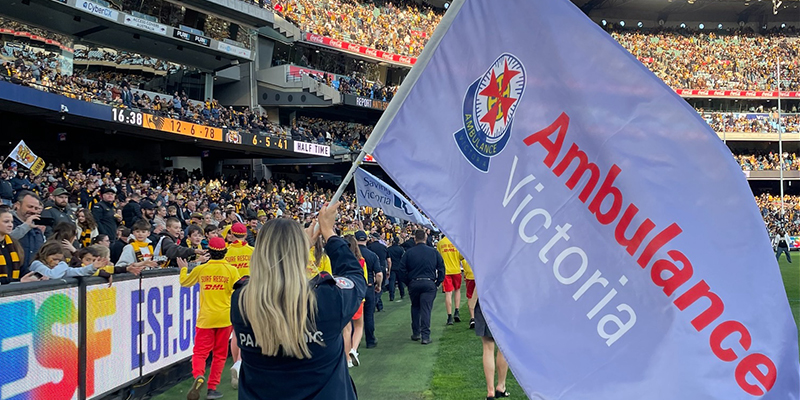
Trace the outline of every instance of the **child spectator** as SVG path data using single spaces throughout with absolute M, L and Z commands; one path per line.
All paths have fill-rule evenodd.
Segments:
M 36 255 L 30 267 L 31 271 L 36 272 L 51 279 L 59 279 L 67 277 L 88 276 L 93 275 L 98 268 L 97 266 L 105 266 L 110 261 L 106 258 L 101 258 L 88 265 L 77 268 L 71 268 L 64 260 L 64 254 L 61 243 L 55 242 L 46 242 L 40 249 Z

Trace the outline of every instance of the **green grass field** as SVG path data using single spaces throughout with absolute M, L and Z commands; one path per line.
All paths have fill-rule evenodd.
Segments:
M 410 303 L 407 298 L 401 303 L 388 303 L 388 296 L 384 295 L 385 311 L 376 314 L 376 336 L 379 342 L 377 347 L 372 349 L 360 348 L 362 366 L 350 369 L 361 400 L 456 400 L 485 399 L 485 383 L 482 369 L 480 340 L 467 326 L 468 316 L 466 298 L 462 293 L 463 322 L 452 326 L 445 326 L 446 317 L 443 293 L 438 293 L 434 307 L 432 321 L 432 345 L 424 346 L 410 340 Z M 782 257 L 780 265 L 786 290 L 797 323 L 800 312 L 800 253 L 794 252 L 794 264 L 790 264 Z M 192 380 L 187 380 L 158 396 L 156 400 L 171 400 L 184 399 Z M 227 400 L 237 399 L 237 393 L 230 388 L 229 361 L 222 375 L 222 382 L 218 388 Z M 515 399 L 524 398 L 523 392 L 510 373 L 507 387 Z

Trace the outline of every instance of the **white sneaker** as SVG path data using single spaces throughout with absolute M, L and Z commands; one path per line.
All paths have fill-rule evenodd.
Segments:
M 231 368 L 231 385 L 234 390 L 238 390 L 239 376 L 239 370 L 241 365 L 241 361 L 237 361 Z
M 350 358 L 353 365 L 354 366 L 358 366 L 360 365 L 360 361 L 358 357 L 359 355 L 360 354 L 353 349 L 351 349 L 351 350 L 349 353 Z
M 349 359 L 348 358 L 347 365 L 348 363 L 348 368 L 352 368 L 354 366 L 353 362 Z

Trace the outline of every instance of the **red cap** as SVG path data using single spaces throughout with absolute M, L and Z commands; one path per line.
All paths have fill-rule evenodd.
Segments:
M 247 234 L 247 230 L 244 224 L 238 222 L 233 224 L 230 231 L 235 235 L 245 235 Z
M 217 251 L 220 251 L 226 249 L 226 245 L 225 240 L 219 237 L 214 237 L 209 240 L 209 249 Z

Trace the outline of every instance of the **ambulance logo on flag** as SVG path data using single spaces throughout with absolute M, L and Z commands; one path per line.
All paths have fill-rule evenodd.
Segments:
M 469 87 L 464 98 L 462 114 L 463 128 L 454 134 L 456 143 L 464 156 L 475 168 L 483 172 L 488 172 L 490 158 L 500 154 L 506 145 L 510 136 L 513 117 L 524 91 L 526 80 L 526 74 L 522 62 L 512 54 L 505 53 L 498 57 L 489 69 Z

